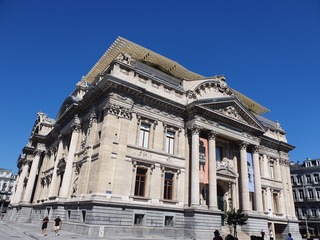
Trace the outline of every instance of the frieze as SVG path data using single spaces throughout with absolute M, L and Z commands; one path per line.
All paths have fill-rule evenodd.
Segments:
M 152 154 L 149 153 L 144 150 L 136 150 L 132 153 L 135 155 L 139 157 L 148 158 L 148 159 L 152 159 Z
M 127 108 L 119 105 L 109 103 L 108 105 L 103 108 L 104 112 L 104 115 L 110 114 L 115 115 L 122 118 L 131 119 L 132 117 L 132 109 Z
M 242 135 L 247 138 L 259 141 L 260 143 L 260 139 L 259 138 L 252 135 L 248 133 L 244 132 L 242 132 Z
M 201 121 L 207 123 L 216 127 L 219 127 L 219 124 L 216 122 L 208 119 L 204 117 L 198 116 L 196 115 L 195 117 L 200 119 Z

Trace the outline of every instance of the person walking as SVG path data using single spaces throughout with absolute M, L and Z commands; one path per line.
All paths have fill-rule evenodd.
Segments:
M 61 220 L 59 216 L 57 216 L 54 221 L 54 236 L 60 235 L 58 233 L 58 232 L 61 227 L 62 220 Z
M 223 240 L 223 239 L 220 235 L 219 231 L 217 230 L 215 230 L 214 232 L 215 238 L 214 236 L 213 240 Z
M 291 233 L 288 233 L 288 237 L 287 240 L 293 240 L 292 236 L 291 238 Z
M 260 235 L 261 234 L 262 239 L 264 240 L 265 236 L 265 233 L 262 228 Z
M 270 230 L 269 233 L 269 238 L 270 240 L 274 240 L 274 236 L 272 230 Z
M 42 232 L 42 236 L 46 236 L 47 225 L 49 221 L 48 217 L 47 216 L 43 219 L 42 228 L 41 226 Z

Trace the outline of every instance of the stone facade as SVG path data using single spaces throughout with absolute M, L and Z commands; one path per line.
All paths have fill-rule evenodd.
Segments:
M 18 177 L 14 174 L 13 174 L 11 170 L 0 168 L 0 213 L 4 213 L 7 212 L 7 208 L 10 202 L 10 200 L 14 191 L 14 187 L 16 182 L 16 177 Z
M 308 226 L 308 231 L 311 236 L 320 237 L 320 210 L 319 206 L 320 196 L 320 159 L 306 159 L 303 163 L 299 163 L 291 165 L 291 179 L 293 187 L 293 194 L 295 206 L 296 214 L 299 220 L 300 230 L 302 235 L 307 235 L 306 226 Z
M 118 38 L 86 76 L 81 79 L 72 93 L 63 103 L 56 118 L 52 119 L 39 112 L 27 145 L 18 161 L 19 179 L 12 209 L 11 219 L 17 221 L 37 221 L 47 214 L 51 219 L 58 214 L 63 218 L 64 228 L 85 234 L 99 236 L 125 235 L 136 236 L 163 236 L 203 239 L 212 238 L 214 229 L 227 231 L 222 218 L 224 213 L 232 208 L 241 209 L 249 215 L 248 224 L 241 228 L 242 239 L 249 239 L 249 235 L 258 235 L 262 229 L 272 229 L 278 239 L 282 239 L 290 230 L 295 238 L 299 239 L 292 195 L 289 165 L 289 153 L 294 147 L 287 143 L 286 136 L 280 125 L 261 116 L 267 109 L 227 85 L 225 76 L 205 77 L 187 70 L 177 63 L 160 55 L 122 38 Z

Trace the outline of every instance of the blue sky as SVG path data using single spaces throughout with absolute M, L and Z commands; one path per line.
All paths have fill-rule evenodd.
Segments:
M 46 112 L 50 118 L 55 118 L 62 102 L 74 89 L 75 85 L 92 67 L 118 36 L 123 37 L 178 62 L 188 69 L 205 76 L 225 75 L 229 86 L 241 92 L 271 110 L 272 112 L 262 115 L 272 120 L 280 122 L 281 126 L 287 133 L 288 142 L 297 148 L 290 153 L 290 159 L 295 162 L 320 157 L 319 103 L 320 77 L 320 0 L 270 0 L 266 1 L 246 0 L 170 1 L 166 0 L 118 1 L 74 1 L 60 0 L 50 1 L 32 0 L 28 1 L 0 0 L 0 74 L 2 89 L 0 97 L 1 107 L 0 168 L 7 168 L 17 172 L 16 162 L 21 151 L 27 142 L 38 111 Z

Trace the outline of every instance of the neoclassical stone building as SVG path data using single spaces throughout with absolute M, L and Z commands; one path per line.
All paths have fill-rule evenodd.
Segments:
M 249 235 L 258 235 L 263 228 L 266 232 L 271 228 L 276 234 L 276 239 L 282 239 L 290 230 L 296 239 L 300 239 L 295 213 L 291 186 L 288 154 L 294 147 L 286 142 L 286 134 L 279 124 L 260 116 L 269 110 L 228 86 L 224 76 L 205 77 L 187 70 L 178 63 L 129 41 L 119 37 L 89 72 L 76 86 L 75 90 L 63 102 L 56 118 L 52 119 L 42 112 L 38 114 L 27 145 L 23 148 L 21 156 L 18 160 L 19 179 L 15 196 L 13 200 L 11 219 L 17 221 L 37 221 L 47 214 L 51 219 L 58 215 L 62 217 L 65 229 L 98 236 L 126 235 L 137 236 L 143 235 L 181 237 L 199 239 L 212 239 L 214 229 L 227 230 L 222 219 L 224 212 L 232 208 L 244 210 L 249 216 L 248 224 L 241 228 L 242 239 L 249 239 Z

